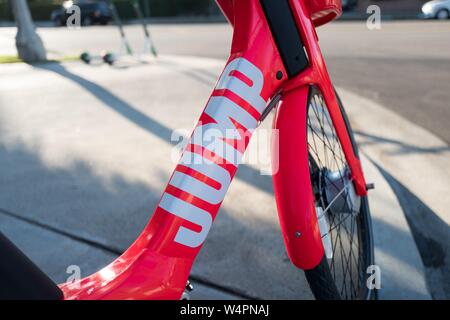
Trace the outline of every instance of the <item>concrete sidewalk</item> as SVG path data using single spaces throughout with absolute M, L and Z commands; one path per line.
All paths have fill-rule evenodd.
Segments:
M 450 190 L 450 148 L 445 142 L 423 128 L 405 119 L 388 109 L 368 99 L 363 98 L 349 91 L 338 89 L 342 93 L 342 97 L 355 130 L 357 139 L 365 154 L 379 165 L 383 176 L 394 190 L 407 219 L 415 240 L 420 250 L 421 257 L 425 265 L 428 282 L 434 299 L 448 299 L 450 292 L 450 220 L 448 191 Z
M 0 229 L 36 261 L 57 282 L 67 279 L 66 267 L 73 264 L 80 266 L 83 276 L 97 270 L 129 246 L 147 222 L 175 165 L 170 159 L 175 143 L 170 140 L 174 129 L 191 131 L 224 63 L 216 60 L 165 56 L 158 63 L 125 65 L 115 68 L 104 66 L 88 66 L 78 63 L 29 65 L 21 64 L 3 66 L 0 82 L 0 209 Z M 202 283 L 194 297 L 290 299 L 311 299 L 312 295 L 303 274 L 290 263 L 285 253 L 274 202 L 270 176 L 260 175 L 260 167 L 245 163 L 239 170 L 192 272 L 193 277 Z M 365 159 L 368 180 L 377 182 L 377 188 L 371 196 L 375 234 L 377 261 L 383 271 L 381 298 L 430 298 L 425 283 L 423 266 L 408 225 L 395 195 L 376 167 Z M 263 127 L 271 127 L 269 119 L 264 122 Z M 250 148 L 257 148 L 252 140 Z

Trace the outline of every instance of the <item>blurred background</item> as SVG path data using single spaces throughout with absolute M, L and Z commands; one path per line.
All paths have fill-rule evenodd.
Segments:
M 122 38 L 111 11 L 98 1 L 74 1 L 81 9 L 80 27 L 68 27 L 65 11 L 74 3 L 52 0 L 27 0 L 31 20 L 37 28 L 28 30 L 31 41 L 21 42 L 11 1 L 0 0 L 0 229 L 58 283 L 69 278 L 68 266 L 76 265 L 84 277 L 110 262 L 129 246 L 146 224 L 174 167 L 169 157 L 173 150 L 172 131 L 192 129 L 228 57 L 233 32 L 213 0 L 140 0 L 140 7 L 159 58 L 152 55 L 141 24 L 130 1 L 114 0 L 126 38 Z M 341 18 L 317 30 L 331 76 L 342 98 L 360 145 L 366 174 L 376 185 L 370 199 L 374 225 L 376 260 L 382 271 L 381 299 L 448 299 L 450 295 L 450 196 L 450 89 L 450 1 L 396 0 L 343 0 L 344 13 Z M 193 298 L 243 299 L 247 298 L 312 299 L 311 293 L 302 272 L 293 267 L 285 252 L 275 206 L 270 176 L 259 175 L 260 164 L 245 163 L 239 170 L 192 272 L 194 288 Z M 382 19 L 374 26 L 367 10 L 372 4 L 378 6 Z M 39 52 L 28 56 L 20 53 L 32 42 Z M 79 60 L 82 53 L 91 58 L 88 64 Z M 109 52 L 115 60 L 111 65 L 104 59 Z M 271 127 L 269 118 L 262 127 Z M 125 42 L 133 52 L 123 49 Z
M 213 0 L 139 0 L 145 17 L 204 16 L 211 16 L 223 19 L 219 9 Z M 383 10 L 386 15 L 405 18 L 409 18 L 416 17 L 422 13 L 422 6 L 428 0 L 343 0 L 344 17 L 357 17 L 358 15 L 365 14 L 368 6 L 376 4 Z M 51 20 L 51 14 L 54 10 L 58 10 L 64 2 L 64 0 L 30 0 L 28 3 L 32 14 L 35 21 L 46 21 Z M 114 1 L 118 11 L 123 19 L 135 19 L 135 14 L 131 6 L 129 0 L 117 0 Z M 12 21 L 14 20 L 8 0 L 0 0 L 0 21 Z

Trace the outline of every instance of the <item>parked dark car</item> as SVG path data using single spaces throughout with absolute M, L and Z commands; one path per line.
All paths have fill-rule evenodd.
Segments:
M 423 16 L 425 18 L 430 18 L 442 20 L 450 19 L 450 0 L 434 0 L 428 2 L 424 4 L 422 8 Z
M 343 11 L 349 11 L 353 9 L 357 6 L 358 0 L 342 0 L 342 5 Z
M 55 10 L 51 14 L 51 19 L 56 26 L 61 26 L 66 25 L 68 19 L 74 12 L 68 9 L 75 5 L 80 8 L 81 15 L 80 20 L 81 24 L 87 26 L 87 25 L 98 24 L 106 25 L 113 19 L 112 14 L 107 3 L 103 1 L 90 1 L 86 0 L 82 1 L 81 0 L 77 1 L 65 1 L 61 6 L 61 7 Z

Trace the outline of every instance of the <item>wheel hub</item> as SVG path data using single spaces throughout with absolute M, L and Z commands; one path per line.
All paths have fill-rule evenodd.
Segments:
M 326 168 L 321 169 L 318 176 L 321 202 L 316 208 L 315 207 L 324 250 L 327 259 L 333 259 L 333 248 L 330 233 L 330 217 L 333 216 L 335 221 L 337 215 L 341 215 L 336 219 L 343 220 L 346 214 L 350 214 L 354 216 L 358 214 L 361 204 L 361 199 L 356 193 L 352 180 L 349 168 L 347 166 L 340 170 L 332 171 Z
M 326 168 L 322 169 L 322 188 L 326 206 L 325 211 L 331 214 L 351 214 L 355 215 L 358 214 L 361 204 L 361 197 L 357 195 L 352 180 L 351 174 L 349 169 L 346 165 L 343 169 L 335 171 L 331 171 Z

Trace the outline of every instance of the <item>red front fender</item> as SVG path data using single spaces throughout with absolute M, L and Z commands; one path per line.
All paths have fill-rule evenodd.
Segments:
M 273 178 L 275 195 L 280 222 L 287 251 L 292 262 L 301 269 L 311 269 L 318 265 L 324 254 L 323 247 L 315 210 L 308 163 L 307 135 L 306 122 L 309 87 L 305 86 L 287 93 L 277 111 L 274 121 L 273 126 L 278 137 L 272 140 L 272 154 L 274 173 Z

